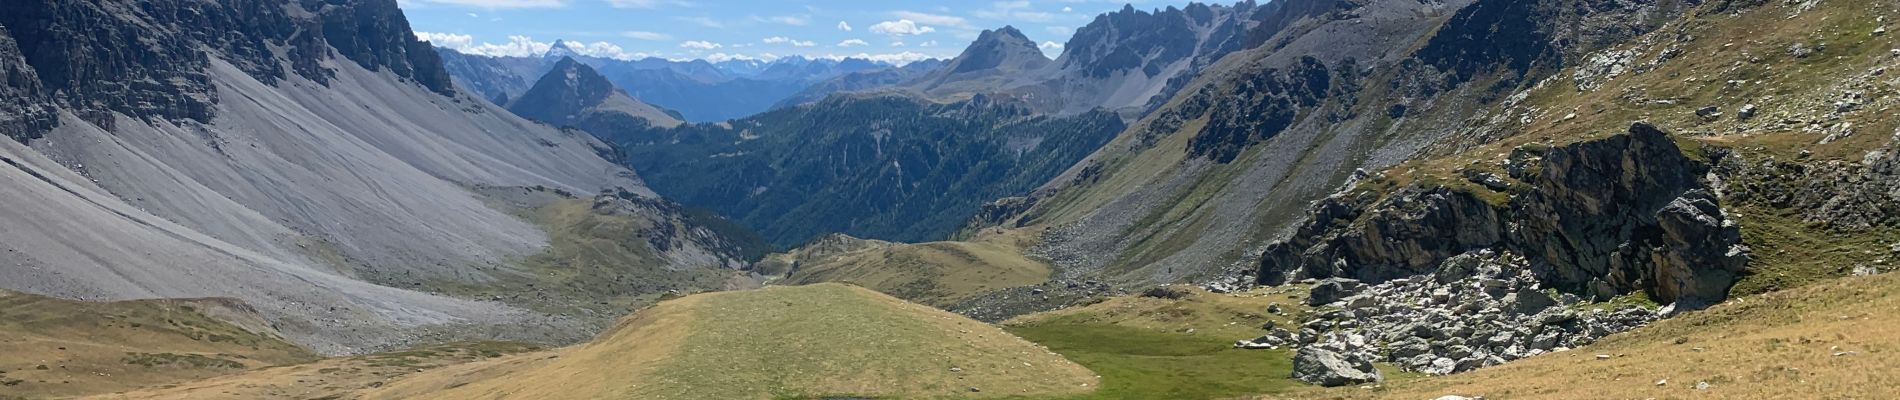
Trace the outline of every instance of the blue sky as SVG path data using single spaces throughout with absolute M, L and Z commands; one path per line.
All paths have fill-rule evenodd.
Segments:
M 861 56 L 899 63 L 925 58 L 953 58 L 983 30 L 1012 24 L 1043 46 L 1045 53 L 1054 57 L 1073 32 L 1099 14 L 1116 10 L 1128 2 L 1145 11 L 1175 3 L 1161 0 L 1111 1 L 1104 0 L 976 1 L 932 0 L 843 0 L 731 1 L 719 0 L 398 0 L 419 36 L 440 46 L 486 55 L 538 55 L 557 39 L 564 39 L 583 54 L 620 58 L 660 57 L 674 59 L 770 59 L 792 55 L 815 57 Z

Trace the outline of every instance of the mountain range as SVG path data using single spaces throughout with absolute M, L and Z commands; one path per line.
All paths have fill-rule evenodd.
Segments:
M 564 41 L 557 41 L 541 57 L 495 57 L 464 54 L 451 49 L 436 48 L 449 73 L 458 84 L 476 91 L 499 104 L 509 103 L 512 98 L 520 96 L 559 62 L 570 58 L 587 65 L 635 99 L 676 111 L 686 120 L 694 122 L 715 122 L 744 117 L 765 111 L 795 95 L 812 89 L 820 83 L 847 75 L 901 69 L 894 65 L 858 58 L 829 59 L 792 56 L 767 61 L 749 60 L 729 60 L 717 63 L 701 60 L 676 61 L 657 58 L 626 60 L 584 56 L 567 46 Z M 924 68 L 933 62 L 914 63 L 913 68 Z M 803 95 L 822 97 L 823 92 Z M 855 89 L 847 85 L 839 89 Z
M 894 65 L 859 59 L 681 60 L 590 58 L 561 41 L 537 57 L 478 57 L 419 41 L 398 1 L 22 0 L 0 4 L 0 243 L 0 398 L 103 396 L 117 398 L 1102 398 L 1829 397 L 1880 398 L 1900 360 L 1890 357 L 1900 234 L 1900 51 L 1887 26 L 1897 4 L 1835 1 L 1285 0 L 1108 11 L 1077 28 L 1054 59 L 1013 25 L 979 31 L 956 58 Z

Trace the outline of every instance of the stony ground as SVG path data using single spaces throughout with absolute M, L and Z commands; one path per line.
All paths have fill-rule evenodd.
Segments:
M 1739 298 L 1703 311 L 1688 313 L 1622 334 L 1609 336 L 1591 345 L 1455 375 L 1393 382 L 1377 386 L 1296 392 L 1290 397 L 1321 399 L 1417 399 L 1451 395 L 1519 399 L 1626 398 L 1712 398 L 1741 399 L 1826 398 L 1886 398 L 1897 383 L 1894 371 L 1899 370 L 1900 333 L 1900 275 L 1886 274 L 1876 276 L 1840 278 L 1797 289 Z

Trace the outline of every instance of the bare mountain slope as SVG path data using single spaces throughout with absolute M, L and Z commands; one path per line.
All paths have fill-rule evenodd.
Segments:
M 1166 104 L 1033 196 L 1030 208 L 1011 224 L 1044 224 L 1058 227 L 1040 251 L 1065 266 L 1066 274 L 1100 276 L 1127 282 L 1201 280 L 1249 273 L 1265 244 L 1291 233 L 1289 227 L 1303 217 L 1309 203 L 1335 191 L 1361 170 L 1375 170 L 1401 162 L 1464 127 L 1464 120 L 1557 70 L 1580 52 L 1641 33 L 1682 10 L 1681 3 L 1607 4 L 1553 0 L 1478 2 L 1300 0 L 1276 3 L 1253 33 L 1261 46 L 1231 54 L 1214 65 Z M 1525 17 L 1566 23 L 1526 24 Z
M 415 41 L 394 1 L 326 2 L 313 0 L 287 5 L 270 2 L 21 2 L 0 7 L 12 43 L 0 43 L 0 62 L 11 75 L 39 78 L 6 81 L 17 92 L 38 93 L 25 104 L 57 111 L 56 125 L 17 117 L 38 115 L 17 106 L 0 114 L 9 125 L 41 128 L 13 131 L 4 149 L 4 213 L 0 288 L 92 300 L 162 297 L 231 297 L 250 303 L 290 339 L 325 353 L 357 352 L 408 343 L 442 325 L 462 325 L 453 336 L 563 341 L 585 335 L 578 323 L 493 303 L 449 298 L 405 289 L 440 284 L 479 285 L 514 275 L 515 263 L 547 249 L 547 232 L 496 206 L 492 188 L 541 188 L 559 193 L 590 195 L 607 189 L 651 197 L 632 172 L 602 159 L 603 146 L 584 133 L 566 132 L 527 121 L 452 87 L 427 44 Z M 661 251 L 696 253 L 704 243 L 678 239 Z M 678 269 L 720 266 L 715 259 L 704 265 L 645 266 Z M 63 34 L 82 29 L 105 32 L 95 36 Z M 151 85 L 113 85 L 129 81 L 159 82 Z

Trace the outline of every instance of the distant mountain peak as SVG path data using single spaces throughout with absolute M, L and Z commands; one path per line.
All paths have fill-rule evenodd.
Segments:
M 607 79 L 591 67 L 568 56 L 563 56 L 528 90 L 506 106 L 519 116 L 559 125 L 589 125 L 600 113 L 615 113 L 644 119 L 650 124 L 664 127 L 677 126 L 681 121 L 673 114 L 635 99 L 616 87 Z
M 982 43 L 988 41 L 1001 41 L 1011 43 L 1028 43 L 1032 48 L 1035 43 L 1019 30 L 1011 25 L 1005 25 L 1004 27 L 992 30 L 984 30 L 978 37 L 975 43 Z
M 976 40 L 957 57 L 951 61 L 948 73 L 963 73 L 994 69 L 1031 70 L 1042 67 L 1050 61 L 1037 46 L 1037 44 L 1013 26 L 1007 26 L 997 29 L 983 31 Z
M 579 57 L 581 55 L 570 47 L 561 39 L 557 39 L 550 47 L 548 51 L 544 54 L 543 58 L 572 57 Z

